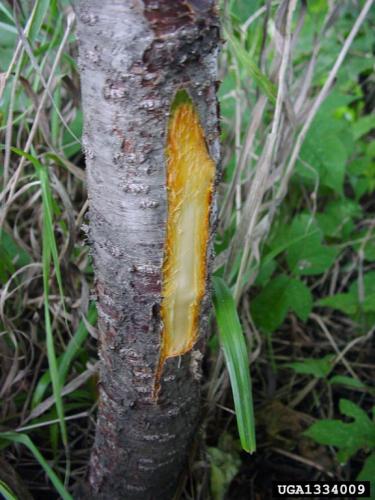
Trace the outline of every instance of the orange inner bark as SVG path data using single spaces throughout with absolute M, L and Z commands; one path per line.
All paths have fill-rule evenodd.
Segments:
M 205 292 L 207 247 L 209 234 L 209 217 L 215 171 L 215 164 L 209 155 L 199 117 L 191 101 L 187 100 L 176 105 L 172 112 L 169 125 L 167 145 L 167 175 L 168 209 L 167 231 L 164 264 L 161 314 L 163 322 L 162 345 L 160 368 L 166 358 L 181 355 L 190 350 L 197 339 L 200 304 Z

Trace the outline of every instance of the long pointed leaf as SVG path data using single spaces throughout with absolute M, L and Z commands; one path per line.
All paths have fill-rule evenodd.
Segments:
M 260 69 L 256 63 L 252 60 L 250 56 L 246 51 L 236 39 L 235 37 L 226 31 L 225 35 L 229 42 L 229 46 L 232 51 L 240 63 L 249 73 L 256 83 L 260 88 L 267 96 L 273 104 L 275 104 L 277 92 L 276 87 Z
M 242 446 L 244 450 L 251 453 L 255 451 L 256 445 L 252 393 L 249 368 L 248 363 L 248 356 L 246 344 L 233 297 L 229 289 L 225 283 L 221 278 L 213 277 L 214 293 L 214 303 L 217 323 L 219 330 L 219 337 L 221 346 L 223 350 L 227 368 L 229 373 L 236 414 L 238 429 Z
M 4 482 L 0 480 L 0 495 L 2 495 L 3 496 L 5 500 L 18 500 L 14 493 L 11 490 Z

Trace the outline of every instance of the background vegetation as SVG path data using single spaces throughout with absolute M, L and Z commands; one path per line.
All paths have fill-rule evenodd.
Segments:
M 271 480 L 371 479 L 375 477 L 374 337 L 375 321 L 375 145 L 374 10 L 369 10 L 372 1 L 348 0 L 264 1 L 232 0 L 222 3 L 223 37 L 226 41 L 221 52 L 219 97 L 222 111 L 223 181 L 219 189 L 220 224 L 216 241 L 215 312 L 205 369 L 205 416 L 198 439 L 207 444 L 191 457 L 188 478 L 180 487 L 182 499 L 215 499 L 270 498 Z M 85 238 L 87 199 L 81 139 L 82 119 L 74 18 L 70 2 L 63 0 L 0 2 L 0 121 L 1 125 L 0 340 L 1 371 L 0 386 L 0 493 L 6 498 L 27 498 L 26 487 L 36 499 L 69 498 L 76 483 L 84 477 L 94 433 L 97 391 L 96 312 L 92 291 L 93 273 Z M 251 455 L 242 450 L 254 448 L 253 417 L 248 373 L 251 369 L 257 451 Z M 232 394 L 224 358 L 231 374 Z

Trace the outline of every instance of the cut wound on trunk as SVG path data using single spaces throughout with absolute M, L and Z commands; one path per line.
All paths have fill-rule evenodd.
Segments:
M 160 361 L 160 369 L 166 358 L 182 355 L 191 349 L 198 336 L 200 305 L 205 293 L 206 281 L 206 266 L 211 202 L 215 172 L 215 164 L 208 152 L 203 128 L 200 123 L 199 116 L 191 100 L 185 91 L 179 91 L 173 101 L 168 130 L 166 154 L 167 158 L 167 186 L 168 208 L 167 229 L 163 270 L 163 278 L 161 316 L 163 321 L 162 346 Z

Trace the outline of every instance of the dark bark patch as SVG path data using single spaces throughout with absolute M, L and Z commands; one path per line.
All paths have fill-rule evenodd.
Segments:
M 89 26 L 94 26 L 99 21 L 98 16 L 94 15 L 94 14 L 87 11 L 82 11 L 80 14 L 80 21 L 84 24 L 88 25 Z
M 178 3 L 174 0 L 164 0 L 163 2 L 152 0 L 144 0 L 145 10 L 145 16 L 154 30 L 155 34 L 159 37 L 172 33 L 185 26 L 195 24 L 199 21 L 199 17 L 218 15 L 214 10 L 215 4 L 215 0 L 186 0 Z
M 134 146 L 132 142 L 133 141 L 128 140 L 124 138 L 121 145 L 121 150 L 126 153 L 130 153 L 134 152 Z
M 193 14 L 194 14 L 190 6 L 185 2 L 177 4 L 175 1 L 165 1 L 163 2 L 151 0 L 144 0 L 145 8 L 145 16 L 157 36 L 162 36 L 173 32 L 182 27 L 192 23 L 194 19 Z

